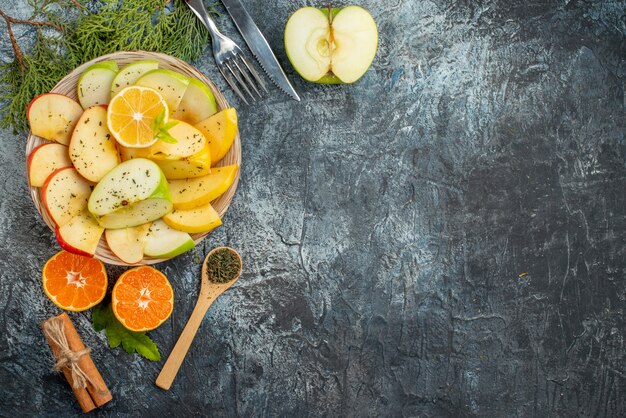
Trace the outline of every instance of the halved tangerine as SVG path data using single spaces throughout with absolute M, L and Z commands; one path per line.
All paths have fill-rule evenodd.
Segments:
M 105 266 L 102 262 L 93 258 L 79 255 L 64 251 L 60 251 L 49 259 L 44 265 L 42 273 L 44 291 L 51 301 L 64 310 L 75 311 L 82 311 L 90 308 L 101 302 L 105 296 L 108 282 Z
M 162 114 L 164 123 L 168 122 L 169 109 L 163 97 L 154 89 L 138 86 L 128 86 L 111 99 L 107 109 L 107 122 L 109 129 L 119 144 L 129 148 L 143 148 L 148 147 L 157 142 L 156 133 L 152 126 L 153 120 Z
M 150 266 L 140 266 L 124 272 L 117 281 L 112 292 L 112 307 L 115 317 L 121 322 L 123 326 L 132 331 L 148 331 L 156 328 L 168 319 L 173 310 L 174 296 L 172 287 L 164 274 Z

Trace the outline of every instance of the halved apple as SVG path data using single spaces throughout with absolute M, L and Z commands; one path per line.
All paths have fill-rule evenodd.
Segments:
M 32 151 L 27 160 L 27 166 L 30 186 L 35 187 L 41 187 L 49 175 L 53 172 L 61 168 L 67 167 L 71 167 L 72 163 L 69 157 L 68 151 L 68 147 L 64 145 L 56 143 L 46 143 L 37 147 Z
M 137 158 L 122 163 L 106 174 L 93 190 L 88 202 L 89 211 L 95 216 L 99 224 L 105 228 L 115 229 L 136 226 L 159 218 L 172 210 L 171 197 L 167 180 L 158 166 L 152 161 L 141 158 Z
M 144 74 L 152 70 L 158 69 L 158 60 L 141 60 L 129 64 L 123 67 L 116 75 L 113 79 L 110 88 L 110 97 L 112 98 L 124 88 L 134 84 Z
M 84 112 L 76 126 L 69 145 L 69 155 L 72 162 L 80 174 L 87 179 L 94 182 L 98 182 L 107 173 L 121 162 L 116 145 L 116 142 L 108 128 L 107 123 L 107 113 L 106 106 L 94 106 L 89 108 Z
M 72 167 L 67 167 L 54 171 L 45 181 L 41 189 L 41 196 L 43 205 L 50 217 L 58 227 L 67 223 L 86 207 L 91 193 L 92 184 L 85 179 Z
M 94 256 L 101 236 L 104 230 L 87 210 L 85 209 L 72 218 L 69 222 L 56 229 L 56 237 L 60 246 L 67 251 L 84 256 Z
M 157 69 L 148 72 L 141 76 L 135 83 L 135 85 L 151 88 L 157 91 L 162 95 L 168 106 L 171 115 L 175 112 L 184 95 L 190 80 L 183 75 L 173 71 L 164 69 Z
M 237 164 L 228 166 L 212 168 L 211 174 L 202 177 L 168 181 L 172 198 L 173 206 L 175 210 L 182 209 L 192 209 L 207 204 L 226 192 L 233 182 L 236 176 L 239 167 Z
M 285 47 L 287 55 L 295 70 L 306 80 L 319 83 L 352 83 L 360 79 L 370 66 L 376 54 L 378 41 L 378 33 L 375 21 L 368 11 L 358 6 L 348 6 L 340 9 L 318 9 L 311 7 L 305 7 L 298 10 L 289 18 L 284 31 Z
M 83 109 L 80 104 L 66 96 L 54 93 L 47 93 L 36 97 L 29 104 L 27 110 L 27 114 L 32 134 L 36 135 L 42 138 L 58 142 L 65 145 L 69 144 L 70 138 L 73 130 L 83 112 Z
M 217 105 L 213 94 L 209 87 L 197 79 L 189 78 L 189 84 L 182 99 L 172 117 L 192 124 L 197 123 L 207 118 L 217 112 Z
M 171 227 L 177 230 L 189 233 L 201 233 L 208 232 L 223 224 L 218 214 L 209 202 L 204 205 L 193 209 L 181 210 L 175 210 L 163 216 L 163 221 Z
M 92 65 L 85 70 L 81 75 L 77 83 L 77 92 L 79 101 L 84 110 L 92 106 L 100 104 L 108 104 L 111 98 L 110 89 L 112 82 L 118 72 L 118 67 L 116 61 L 104 61 Z
M 158 258 L 170 258 L 181 254 L 193 248 L 195 244 L 191 236 L 187 233 L 170 228 L 163 220 L 160 219 L 153 222 L 150 227 L 146 240 L 146 244 L 144 248 L 144 254 L 151 257 Z
M 168 157 L 162 154 L 154 155 L 150 157 L 161 169 L 168 180 L 173 180 L 206 176 L 211 173 L 211 155 L 208 143 L 204 148 L 197 153 L 188 157 L 179 158 L 173 157 Z
M 118 229 L 106 229 L 105 234 L 106 240 L 111 251 L 121 260 L 128 264 L 138 264 L 143 258 L 143 251 L 146 244 L 148 232 L 151 224 L 147 223 L 133 227 Z
M 198 123 L 194 126 L 202 132 L 207 139 L 210 148 L 211 156 L 211 164 L 214 165 L 222 159 L 228 152 L 236 136 L 238 123 L 237 120 L 237 111 L 233 108 L 227 108 Z

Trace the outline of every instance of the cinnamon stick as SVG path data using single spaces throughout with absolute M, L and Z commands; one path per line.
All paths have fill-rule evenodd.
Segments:
M 67 342 L 67 347 L 73 354 L 84 352 L 77 360 L 77 366 L 81 370 L 85 377 L 85 386 L 83 387 L 75 382 L 75 376 L 70 367 L 63 367 L 62 371 L 73 391 L 80 405 L 83 412 L 88 412 L 110 401 L 112 396 L 78 334 L 69 317 L 65 312 L 44 322 L 40 325 L 57 361 L 63 356 L 68 356 L 63 347 L 60 347 L 49 334 L 45 325 L 51 321 L 59 321 Z

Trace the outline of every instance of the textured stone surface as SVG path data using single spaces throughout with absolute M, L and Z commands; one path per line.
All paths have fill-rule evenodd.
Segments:
M 306 83 L 285 66 L 303 100 L 299 104 L 276 91 L 256 106 L 239 106 L 243 147 L 243 174 L 234 203 L 220 227 L 196 252 L 159 265 L 175 286 L 176 306 L 171 320 L 151 334 L 167 357 L 192 309 L 199 287 L 199 260 L 213 247 L 225 243 L 241 250 L 246 268 L 240 282 L 213 305 L 170 392 L 162 392 L 152 384 L 162 365 L 107 348 L 105 337 L 91 329 L 88 313 L 71 315 L 116 398 L 97 415 L 260 416 L 626 416 L 626 281 L 626 166 L 625 162 L 626 4 L 622 1 L 461 1 L 375 0 L 362 3 L 372 11 L 380 30 L 379 52 L 372 69 L 354 86 L 322 86 Z M 79 411 L 64 380 L 50 371 L 51 357 L 37 324 L 58 311 L 42 294 L 40 267 L 57 249 L 53 236 L 35 212 L 26 185 L 23 150 L 26 136 L 1 131 L 0 270 L 0 415 L 73 415 Z M 305 3 L 245 1 L 283 63 L 282 29 L 288 15 Z M 207 53 L 197 65 L 222 88 L 226 88 Z M 228 34 L 235 35 L 227 14 L 218 19 Z M 2 37 L 2 60 L 8 59 L 10 44 Z M 3 4 L 9 13 L 20 14 L 18 4 Z M 123 270 L 109 268 L 112 279 Z

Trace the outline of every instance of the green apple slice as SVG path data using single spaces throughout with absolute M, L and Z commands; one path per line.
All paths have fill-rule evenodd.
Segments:
M 144 254 L 151 257 L 158 258 L 170 258 L 181 254 L 189 250 L 195 246 L 194 241 L 188 233 L 176 230 L 168 226 L 163 220 L 160 219 L 152 223 L 146 239 L 146 244 L 144 248 Z
M 106 174 L 94 189 L 89 199 L 88 206 L 89 210 L 96 218 L 102 227 L 112 229 L 132 227 L 158 219 L 172 210 L 171 195 L 167 181 L 161 169 L 152 161 L 142 158 L 137 158 L 122 163 Z
M 123 89 L 131 85 L 135 84 L 138 79 L 147 72 L 158 69 L 158 60 L 141 60 L 128 64 L 120 70 L 112 81 L 110 91 L 111 98 L 113 97 Z
M 87 68 L 81 75 L 77 84 L 77 91 L 80 104 L 85 109 L 98 104 L 108 104 L 111 98 L 110 91 L 111 82 L 118 72 L 118 67 L 116 61 L 104 61 L 95 64 Z
M 128 264 L 138 264 L 143 258 L 143 252 L 147 239 L 147 235 L 149 231 L 150 223 L 146 223 L 134 227 L 118 229 L 106 229 L 105 234 L 106 240 L 109 247 L 114 254 L 124 262 Z
M 159 69 L 150 71 L 143 75 L 136 81 L 135 85 L 151 88 L 157 91 L 162 95 L 168 106 L 171 115 L 176 111 L 182 99 L 189 84 L 189 79 L 183 75 L 173 71 L 164 69 Z
M 195 124 L 207 118 L 217 112 L 217 105 L 213 94 L 208 86 L 196 79 L 190 78 L 188 87 L 183 97 L 176 110 L 172 115 L 173 119 L 178 119 L 191 124 Z
M 375 21 L 368 11 L 358 6 L 349 6 L 344 8 L 328 10 L 305 7 L 298 10 L 288 20 L 285 30 L 285 46 L 288 57 L 294 68 L 306 80 L 324 84 L 351 83 L 359 80 L 371 65 L 376 53 L 378 41 L 378 33 Z

